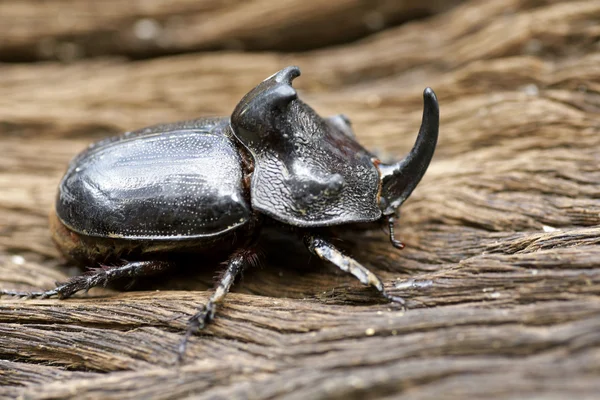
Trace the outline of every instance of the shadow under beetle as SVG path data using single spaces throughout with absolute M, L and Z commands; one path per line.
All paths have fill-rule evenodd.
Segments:
M 310 252 L 358 278 L 362 284 L 373 286 L 388 300 L 402 304 L 403 300 L 387 293 L 381 280 L 366 268 L 334 247 L 328 238 L 328 227 L 379 222 L 387 224 L 391 243 L 400 250 L 404 245 L 394 238 L 393 224 L 397 211 L 422 178 L 434 153 L 438 135 L 439 111 L 436 96 L 430 88 L 425 89 L 423 119 L 414 147 L 404 159 L 392 165 L 383 164 L 356 141 L 348 119 L 343 114 L 323 119 L 298 97 L 291 81 L 301 74 L 298 67 L 287 67 L 266 79 L 243 97 L 229 118 L 207 118 L 150 127 L 93 144 L 73 160 L 60 184 L 55 209 L 50 221 L 53 238 L 60 250 L 70 259 L 83 265 L 97 267 L 48 291 L 28 293 L 2 290 L 0 294 L 67 298 L 78 292 L 124 277 L 139 277 L 163 272 L 175 266 L 170 254 L 228 252 L 228 263 L 212 296 L 189 321 L 187 333 L 179 349 L 182 356 L 189 337 L 213 319 L 217 303 L 222 302 L 238 274 L 256 259 L 255 245 L 262 226 L 293 230 L 299 235 Z

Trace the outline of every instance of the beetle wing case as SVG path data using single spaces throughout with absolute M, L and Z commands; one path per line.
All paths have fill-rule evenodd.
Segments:
M 243 193 L 241 160 L 234 139 L 229 132 L 228 118 L 212 118 L 151 127 L 96 143 L 73 160 L 59 187 L 56 209 L 57 215 L 63 224 L 73 231 L 87 236 L 132 239 L 171 240 L 185 240 L 217 236 L 243 225 L 249 220 L 250 210 Z
M 290 82 L 300 74 L 298 67 L 289 67 L 268 78 L 247 94 L 238 104 L 231 117 L 231 123 L 234 134 L 253 156 L 255 164 L 251 185 L 251 196 L 252 208 L 282 222 L 298 226 L 325 226 L 347 223 L 375 221 L 382 216 L 378 205 L 379 173 L 372 161 L 373 156 L 360 145 L 332 119 L 321 118 L 314 110 L 297 98 L 297 94 Z

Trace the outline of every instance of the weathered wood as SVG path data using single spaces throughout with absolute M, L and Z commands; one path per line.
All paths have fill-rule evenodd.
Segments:
M 432 166 L 403 210 L 397 233 L 408 246 L 401 252 L 392 249 L 383 231 L 347 234 L 341 246 L 382 277 L 390 293 L 406 298 L 410 309 L 406 313 L 380 301 L 376 293 L 329 267 L 309 259 L 301 247 L 278 243 L 261 268 L 248 271 L 204 334 L 192 339 L 186 365 L 172 366 L 187 317 L 206 299 L 217 266 L 199 261 L 195 270 L 139 284 L 134 292 L 98 288 L 67 301 L 0 299 L 0 386 L 0 395 L 34 398 L 399 398 L 594 398 L 600 389 L 600 112 L 599 2 L 595 1 L 472 0 L 443 14 L 390 29 L 359 42 L 333 48 L 293 54 L 203 53 L 133 62 L 113 59 L 87 60 L 71 64 L 0 65 L 0 271 L 0 287 L 22 289 L 48 287 L 78 271 L 63 266 L 49 238 L 46 214 L 52 205 L 57 183 L 69 159 L 96 138 L 158 122 L 228 113 L 249 88 L 284 65 L 299 64 L 304 74 L 296 81 L 304 99 L 324 115 L 343 112 L 351 118 L 359 140 L 385 157 L 400 157 L 414 142 L 421 115 L 421 93 L 426 84 L 436 89 L 441 105 L 440 143 Z
M 236 50 L 271 50 L 294 51 L 320 47 L 348 41 L 418 17 L 422 17 L 446 10 L 463 0 L 421 0 L 387 1 L 335 0 L 326 2 L 290 0 L 150 0 L 136 1 L 104 0 L 100 2 L 92 0 L 55 0 L 51 2 L 41 2 L 34 0 L 7 0 L 0 3 L 0 25 L 4 34 L 0 46 L 0 60 L 49 59 L 72 61 L 85 57 L 112 54 L 141 57 L 195 50 L 223 49 Z

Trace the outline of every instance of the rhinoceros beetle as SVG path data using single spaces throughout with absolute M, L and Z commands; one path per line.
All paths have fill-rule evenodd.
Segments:
M 299 67 L 287 67 L 266 79 L 244 96 L 229 118 L 207 118 L 150 127 L 93 144 L 72 161 L 59 186 L 55 210 L 50 219 L 53 238 L 60 250 L 70 259 L 94 269 L 48 291 L 27 293 L 2 290 L 0 294 L 67 298 L 80 291 L 124 277 L 136 277 L 164 272 L 175 265 L 169 256 L 175 253 L 206 253 L 225 251 L 229 253 L 227 265 L 212 296 L 189 321 L 187 334 L 180 348 L 181 355 L 189 337 L 213 319 L 217 303 L 221 302 L 242 270 L 256 259 L 255 243 L 262 227 L 268 226 L 296 231 L 310 252 L 358 278 L 363 284 L 373 286 L 389 301 L 403 303 L 402 299 L 387 293 L 381 280 L 366 268 L 336 248 L 331 242 L 328 228 L 378 222 L 387 224 L 391 243 L 398 249 L 404 245 L 394 238 L 394 216 L 423 176 L 434 153 L 438 136 L 439 112 L 436 96 L 430 88 L 425 89 L 422 123 L 414 147 L 404 159 L 394 164 L 385 165 L 356 141 L 348 119 L 343 114 L 324 119 L 300 99 L 291 82 L 300 75 Z

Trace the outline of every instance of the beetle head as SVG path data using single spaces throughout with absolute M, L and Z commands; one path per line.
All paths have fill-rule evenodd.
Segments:
M 373 221 L 381 216 L 377 198 L 379 186 L 379 173 L 372 161 L 372 155 L 355 141 L 348 123 L 342 116 L 326 119 L 322 118 L 310 107 L 299 99 L 295 90 L 291 85 L 293 80 L 301 74 L 297 67 L 287 67 L 263 81 L 242 99 L 231 116 L 231 125 L 234 135 L 251 153 L 255 164 L 251 184 L 251 199 L 253 208 L 283 222 L 301 226 L 321 226 L 341 223 Z

